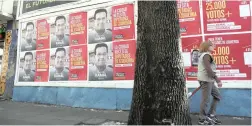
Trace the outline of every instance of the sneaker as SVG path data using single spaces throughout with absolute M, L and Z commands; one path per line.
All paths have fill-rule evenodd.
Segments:
M 201 119 L 203 120 L 199 120 L 198 124 L 201 125 L 213 125 L 213 124 L 210 120 L 206 119 Z
M 212 115 L 207 116 L 211 119 L 209 120 L 211 120 L 215 123 L 213 124 L 220 125 L 221 123 L 222 122 L 215 117 L 217 116 Z

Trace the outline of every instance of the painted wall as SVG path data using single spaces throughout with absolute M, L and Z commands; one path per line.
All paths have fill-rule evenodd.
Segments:
M 15 76 L 16 65 L 17 49 L 17 38 L 18 40 L 17 32 L 19 32 L 15 29 L 16 30 L 12 30 L 11 43 L 9 48 L 8 65 L 8 70 L 6 74 L 6 84 L 5 82 L 6 87 L 3 95 L 4 98 L 8 98 L 7 99 L 12 97 L 14 84 Z
M 48 87 L 14 87 L 13 101 L 24 102 L 30 102 L 46 104 L 52 104 L 85 108 L 104 109 L 129 110 L 131 105 L 132 89 L 123 89 L 113 88 L 109 89 L 101 88 L 82 88 Z M 251 89 L 221 89 L 221 94 L 223 98 L 219 105 L 217 109 L 217 115 L 242 116 L 251 117 Z M 191 112 L 195 113 L 199 113 L 200 95 L 200 90 L 193 97 L 190 101 Z M 194 89 L 189 89 L 190 92 Z

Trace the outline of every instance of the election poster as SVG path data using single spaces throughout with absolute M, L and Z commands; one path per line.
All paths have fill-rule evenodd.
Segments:
M 113 52 L 114 58 L 113 62 L 114 66 L 114 73 L 113 71 L 114 80 L 134 80 L 134 75 L 135 61 L 136 45 L 136 41 L 134 40 L 129 40 L 131 41 L 126 41 L 114 42 L 113 45 Z
M 135 37 L 135 33 L 134 14 L 134 5 L 132 4 L 127 4 L 125 5 L 121 5 L 112 7 L 112 27 L 113 25 L 112 33 L 112 37 L 113 41 L 122 40 L 130 39 L 134 39 Z
M 50 45 L 49 46 L 50 40 L 50 33 L 49 22 L 48 24 L 47 19 L 41 19 L 43 20 L 38 20 L 37 23 L 37 37 L 36 50 L 47 49 L 48 49 Z
M 88 45 L 89 59 L 89 81 L 102 81 L 113 80 L 113 53 L 112 42 L 105 42 L 107 43 L 90 44 Z
M 111 42 L 112 40 L 112 18 L 111 7 L 107 7 L 105 8 L 101 8 L 95 9 L 88 11 L 88 26 L 89 30 L 88 31 L 88 44 L 95 44 L 105 42 Z
M 202 41 L 202 36 L 197 36 L 199 37 L 190 37 L 182 38 L 182 53 L 184 64 L 186 75 L 187 80 L 197 80 L 197 70 L 198 63 L 199 47 Z
M 50 41 L 51 45 L 51 48 L 56 48 L 60 47 L 69 46 L 69 15 L 57 15 L 59 16 L 51 17 L 49 19 L 50 23 L 50 27 L 51 43 Z
M 69 47 L 59 47 L 50 50 L 50 76 L 49 81 L 68 81 L 69 79 Z
M 42 82 L 87 81 L 104 81 L 127 80 L 134 80 L 134 76 L 136 45 L 135 35 L 134 8 L 133 4 L 109 6 L 99 8 L 95 8 L 86 12 L 84 11 L 62 14 L 64 15 L 55 15 L 26 22 L 21 22 L 22 28 L 20 43 L 19 69 L 18 76 L 19 74 L 18 82 Z
M 177 0 L 178 13 L 179 17 L 180 27 L 180 32 L 182 36 L 192 35 L 196 35 L 201 34 L 201 25 L 200 14 L 199 1 L 195 0 Z
M 248 53 L 251 51 L 251 35 L 250 33 L 246 33 L 244 34 L 238 34 L 220 35 L 216 35 L 206 36 L 206 40 L 212 41 L 216 46 L 215 50 L 212 54 L 214 60 L 217 65 L 217 75 L 223 80 L 251 80 L 251 63 L 250 65 L 248 60 L 247 62 L 249 56 L 243 54 Z
M 217 33 L 230 32 L 234 32 L 251 31 L 251 21 L 249 0 L 235 0 L 231 1 L 225 0 L 206 0 L 208 1 L 202 0 L 203 6 L 203 11 L 204 31 L 206 33 Z
M 44 50 L 42 51 L 37 51 L 36 54 L 36 69 L 35 78 L 35 82 L 48 82 L 49 70 L 49 63 L 50 51 L 48 50 Z
M 20 63 L 18 71 L 19 69 L 19 82 L 34 82 L 36 70 L 36 62 L 35 58 L 36 56 L 36 52 L 34 51 L 29 51 L 25 52 L 21 52 L 20 55 Z
M 87 47 L 86 45 L 83 45 L 79 46 L 71 46 L 70 49 L 70 67 L 69 80 L 87 80 Z
M 36 35 L 36 21 L 28 21 L 30 22 L 25 22 L 21 24 L 22 26 L 21 44 L 21 49 L 22 53 L 24 51 L 29 51 L 36 50 L 36 44 L 37 40 Z
M 73 13 L 69 15 L 70 34 L 70 45 L 87 44 L 87 12 L 79 12 L 77 13 Z

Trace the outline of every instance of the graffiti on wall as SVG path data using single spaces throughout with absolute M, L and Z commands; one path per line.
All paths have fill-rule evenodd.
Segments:
M 3 94 L 5 90 L 6 84 L 6 74 L 8 70 L 8 61 L 9 49 L 11 41 L 11 37 L 12 31 L 10 30 L 9 29 L 6 33 L 5 44 L 3 53 L 2 68 L 0 79 L 0 95 L 4 95 Z
M 13 30 L 12 33 L 11 39 L 11 43 L 9 47 L 8 65 L 8 70 L 6 76 L 5 90 L 3 96 L 5 98 L 10 98 L 12 97 L 14 84 L 15 78 L 16 63 L 17 53 L 17 41 L 18 35 L 17 37 L 18 30 Z

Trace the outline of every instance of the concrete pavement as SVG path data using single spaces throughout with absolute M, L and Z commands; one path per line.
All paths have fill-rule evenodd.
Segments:
M 61 106 L 45 105 L 29 103 L 23 103 L 8 101 L 0 101 L 0 125 L 71 125 L 92 124 L 96 125 L 103 124 L 126 124 L 128 117 L 128 112 L 126 111 L 98 110 L 78 108 L 74 108 Z M 218 118 L 222 119 L 223 125 L 251 125 L 251 118 L 237 117 L 231 117 L 221 116 Z M 191 115 L 193 124 L 197 124 L 198 116 L 194 114 Z

